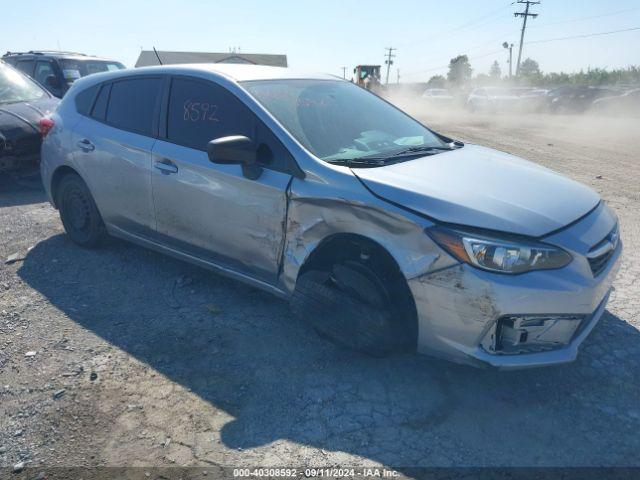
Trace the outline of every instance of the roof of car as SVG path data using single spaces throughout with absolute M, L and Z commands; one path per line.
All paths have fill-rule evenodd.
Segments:
M 33 50 L 25 52 L 12 52 L 8 51 L 2 56 L 5 57 L 34 56 L 40 57 L 63 58 L 67 59 L 86 60 L 115 61 L 111 59 L 89 55 L 81 53 L 75 52 L 51 50 Z
M 335 79 L 340 78 L 335 76 L 327 74 L 303 72 L 288 68 L 258 65 L 236 64 L 216 64 L 204 63 L 202 64 L 187 64 L 155 66 L 136 68 L 135 71 L 162 72 L 167 73 L 180 74 L 198 72 L 209 72 L 221 75 L 237 82 L 256 80 L 297 79 Z M 120 71 L 124 73 L 127 71 Z
M 287 68 L 256 65 L 236 64 L 188 64 L 153 66 L 99 73 L 82 78 L 90 78 L 101 81 L 122 77 L 146 74 L 163 74 L 184 75 L 202 73 L 210 73 L 224 77 L 234 82 L 239 82 L 257 80 L 302 79 L 334 80 L 343 78 L 328 74 L 303 72 Z
M 286 55 L 276 54 L 244 53 L 232 51 L 227 53 L 205 52 L 173 51 L 164 51 L 142 50 L 134 67 L 152 66 L 157 65 L 204 63 L 225 63 L 248 64 L 284 67 L 288 66 Z
M 85 87 L 103 82 L 114 81 L 123 78 L 155 74 L 184 75 L 191 75 L 205 78 L 209 75 L 221 77 L 227 81 L 234 83 L 257 80 L 302 79 L 347 81 L 340 77 L 327 74 L 302 72 L 287 68 L 254 65 L 234 64 L 181 64 L 174 65 L 153 66 L 96 73 L 77 79 L 71 91 L 80 91 Z

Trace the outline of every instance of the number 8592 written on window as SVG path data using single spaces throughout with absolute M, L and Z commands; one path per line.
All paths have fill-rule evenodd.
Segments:
M 219 118 L 217 116 L 219 106 L 208 102 L 203 102 L 193 101 L 192 99 L 188 99 L 184 102 L 183 109 L 183 120 L 193 122 L 205 121 L 208 122 L 219 122 Z

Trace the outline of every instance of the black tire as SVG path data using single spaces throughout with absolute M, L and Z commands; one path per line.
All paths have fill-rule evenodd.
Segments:
M 82 247 L 89 248 L 97 247 L 106 237 L 106 231 L 104 223 L 93 198 L 84 181 L 78 175 L 70 174 L 61 179 L 57 194 L 56 203 L 59 209 L 62 222 L 67 234 L 73 242 Z
M 415 346 L 414 332 L 410 325 L 409 313 L 400 305 L 393 305 L 380 277 L 365 266 L 351 262 L 347 264 L 334 265 L 331 272 L 315 270 L 308 271 L 299 276 L 291 302 L 291 308 L 294 314 L 313 326 L 320 336 L 342 346 L 376 357 L 383 357 L 395 353 L 408 350 Z

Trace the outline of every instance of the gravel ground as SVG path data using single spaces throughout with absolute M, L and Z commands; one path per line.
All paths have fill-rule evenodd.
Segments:
M 323 341 L 290 314 L 285 303 L 267 294 L 181 262 L 116 240 L 96 252 L 75 247 L 64 235 L 57 214 L 35 185 L 0 177 L 0 260 L 17 253 L 17 262 L 0 266 L 0 468 L 23 462 L 28 466 L 157 466 L 180 465 L 276 466 L 376 465 L 399 466 L 640 466 L 640 254 L 640 143 L 638 122 L 538 116 L 496 119 L 480 116 L 440 116 L 433 112 L 426 120 L 436 129 L 466 141 L 481 143 L 532 159 L 596 188 L 620 216 L 626 251 L 622 268 L 606 314 L 583 346 L 579 359 L 571 365 L 507 373 L 469 368 L 414 355 L 378 360 L 343 351 Z

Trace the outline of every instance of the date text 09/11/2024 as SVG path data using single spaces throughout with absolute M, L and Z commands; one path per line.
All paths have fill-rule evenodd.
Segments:
M 307 478 L 319 477 L 324 478 L 395 478 L 399 477 L 399 473 L 395 470 L 383 468 L 309 468 L 302 469 L 291 468 L 242 468 L 233 470 L 233 478 L 264 477 L 272 478 L 276 477 L 289 478 L 296 478 L 301 475 Z

